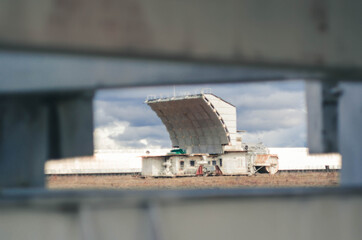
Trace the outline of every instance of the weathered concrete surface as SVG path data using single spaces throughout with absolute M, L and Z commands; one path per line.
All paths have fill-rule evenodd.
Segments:
M 310 153 L 333 153 L 338 152 L 338 108 L 339 90 L 337 82 L 329 81 L 331 82 L 312 81 L 306 82 L 306 99 L 308 111 L 308 144 Z
M 343 157 L 341 180 L 341 185 L 362 185 L 362 113 L 362 83 L 351 83 L 345 82 L 341 84 L 341 95 L 338 108 L 339 118 L 338 126 L 339 144 L 340 152 Z
M 362 32 L 360 28 L 362 3 L 357 0 L 350 0 L 346 3 L 337 0 L 272 2 L 265 0 L 261 1 L 239 0 L 212 1 L 208 0 L 190 1 L 140 0 L 104 1 L 100 0 L 82 1 L 46 1 L 25 0 L 19 1 L 6 0 L 0 2 L 0 43 L 3 48 L 51 50 L 62 50 L 71 52 L 102 53 L 111 55 L 165 59 L 178 59 L 192 61 L 250 64 L 269 66 L 315 67 L 326 71 L 341 70 L 350 76 L 361 76 L 362 59 L 361 52 Z
M 0 123 L 0 188 L 25 187 L 40 187 L 44 186 L 44 165 L 45 161 L 51 158 L 55 159 L 93 154 L 93 120 L 92 93 L 88 94 L 82 94 L 55 96 L 46 95 L 36 96 L 22 96 L 4 97 L 0 98 L 0 110 L 1 114 Z
M 34 99 L 28 98 L 22 100 L 11 98 L 13 99 L 0 99 L 0 110 L 1 114 L 0 119 L 0 188 L 13 187 L 40 187 L 44 186 L 44 164 L 48 157 L 49 148 L 48 141 L 48 108 L 46 104 L 38 98 Z
M 277 189 L 270 189 L 248 190 L 244 189 L 222 190 L 122 192 L 93 192 L 89 191 L 77 192 L 38 192 L 36 196 L 26 193 L 2 193 L 2 199 L 0 203 L 0 228 L 2 238 L 7 239 L 106 239 L 181 239 L 240 239 L 241 236 L 248 239 L 309 240 L 319 239 L 324 240 L 339 239 L 352 240 L 359 239 L 362 233 L 360 225 L 362 218 L 362 196 L 360 188 L 346 189 L 331 188 L 327 189 L 313 189 L 305 190 Z M 195 232 L 195 228 L 208 230 Z M 218 227 L 209 227 L 215 225 L 216 221 Z

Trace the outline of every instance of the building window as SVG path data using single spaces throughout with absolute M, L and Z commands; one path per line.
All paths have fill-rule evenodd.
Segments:
M 193 160 L 190 161 L 190 166 L 195 166 L 195 161 Z
M 212 164 L 210 163 L 212 162 L 208 161 L 208 165 Z
M 184 168 L 184 161 L 180 161 L 180 170 L 183 170 Z
M 220 157 L 219 161 L 220 163 L 220 167 L 222 167 L 222 159 Z
M 214 165 L 216 165 L 216 161 L 214 159 L 212 162 L 212 165 L 216 166 Z

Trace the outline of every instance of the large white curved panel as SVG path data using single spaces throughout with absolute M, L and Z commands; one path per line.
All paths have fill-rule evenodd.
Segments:
M 233 113 L 232 108 L 236 109 L 235 107 L 216 97 L 219 102 L 212 99 L 212 104 L 204 94 L 173 98 L 168 98 L 152 100 L 147 101 L 147 103 L 157 114 L 165 125 L 169 133 L 172 144 L 175 147 L 179 147 L 186 150 L 189 153 L 222 153 L 223 151 L 222 145 L 227 145 L 231 143 L 228 131 L 228 127 L 232 128 L 232 124 L 223 120 L 222 116 L 228 113 Z M 214 95 L 209 95 L 211 99 Z M 221 114 L 217 112 L 220 110 Z

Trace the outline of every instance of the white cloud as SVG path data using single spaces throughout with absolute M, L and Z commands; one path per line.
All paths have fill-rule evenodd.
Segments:
M 259 93 L 261 94 L 255 93 L 249 93 L 238 95 L 231 97 L 231 101 L 233 105 L 237 106 L 239 108 L 243 108 L 248 107 L 246 108 L 261 109 L 281 109 L 290 108 L 297 109 L 302 107 L 304 103 L 303 98 L 304 100 L 304 92 L 300 91 L 301 92 L 292 92 L 272 90 L 274 91 L 271 93 Z
M 133 126 L 128 122 L 121 121 L 117 122 L 113 122 L 105 126 L 97 127 L 94 132 L 95 146 L 96 149 L 111 149 L 142 148 L 157 149 L 171 147 L 171 142 L 170 142 L 166 128 L 162 125 L 154 126 Z
M 279 129 L 275 130 L 261 131 L 251 133 L 247 132 L 242 135 L 243 142 L 249 143 L 248 142 L 252 143 L 263 142 L 266 146 L 271 147 L 298 147 L 305 146 L 306 140 L 306 131 L 305 126 L 295 126 L 295 127 Z
M 295 126 L 304 125 L 306 116 L 305 112 L 301 109 L 291 109 L 287 108 L 285 109 L 279 109 L 275 110 L 265 109 L 250 109 L 238 114 L 238 128 L 241 130 L 254 131 L 269 130 L 294 127 Z
M 117 135 L 122 134 L 124 133 L 126 128 L 130 124 L 127 122 L 112 122 L 112 123 L 108 125 L 103 127 L 99 127 L 94 130 L 94 134 L 95 148 L 98 149 L 116 149 L 120 147 L 115 138 Z
M 145 145 L 146 147 L 148 144 L 148 143 L 147 139 L 141 139 L 140 142 L 141 143 Z

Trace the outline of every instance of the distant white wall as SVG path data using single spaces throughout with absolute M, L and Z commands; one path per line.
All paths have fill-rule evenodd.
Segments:
M 150 151 L 149 155 L 163 155 L 170 151 L 168 149 L 125 149 L 123 150 L 98 150 L 93 157 L 72 158 L 59 160 L 51 160 L 46 162 L 45 167 L 45 174 L 52 174 L 101 173 L 119 173 L 142 172 L 142 160 L 141 156 L 146 155 L 146 151 Z M 341 154 L 324 154 L 308 155 L 308 148 L 269 148 L 271 154 L 278 154 L 279 160 L 279 170 L 302 170 L 325 169 L 326 164 L 331 169 L 341 169 Z M 223 161 L 224 166 L 221 168 L 228 173 L 232 173 L 236 168 L 240 171 L 240 167 L 244 168 L 246 166 L 234 166 L 230 160 L 230 165 L 228 165 L 227 161 Z M 225 157 L 233 159 L 239 157 L 230 155 Z
M 167 153 L 170 149 L 126 149 L 122 150 L 99 150 L 95 152 L 94 156 L 90 157 L 71 158 L 58 160 L 50 160 L 46 162 L 45 167 L 45 174 L 55 174 L 96 173 L 118 173 L 141 172 L 142 168 L 142 160 L 141 156 L 146 155 L 146 151 L 150 151 L 149 155 L 162 155 Z
M 279 158 L 279 170 L 302 170 L 325 169 L 326 165 L 331 169 L 341 169 L 341 155 L 337 153 L 327 154 L 317 154 L 309 155 L 308 148 L 269 148 L 271 154 L 277 154 Z

